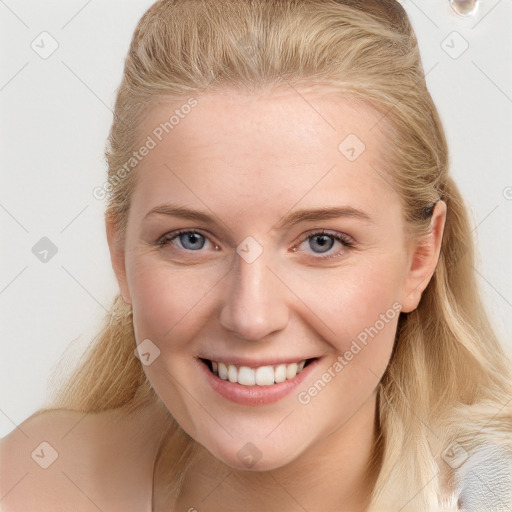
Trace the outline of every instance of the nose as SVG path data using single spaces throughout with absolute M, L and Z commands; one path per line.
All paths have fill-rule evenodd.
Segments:
M 235 335 L 246 340 L 255 341 L 260 340 L 274 332 L 284 329 L 288 323 L 289 313 L 287 298 L 288 289 L 272 270 L 267 266 L 268 262 L 264 253 L 250 264 L 236 253 L 230 280 L 226 292 L 225 300 L 221 310 L 220 321 L 223 327 Z

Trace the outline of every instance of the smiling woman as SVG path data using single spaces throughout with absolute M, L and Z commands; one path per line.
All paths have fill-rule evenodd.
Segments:
M 448 152 L 442 126 L 426 86 L 416 39 L 404 9 L 394 0 L 316 0 L 256 1 L 159 0 L 144 14 L 135 31 L 118 93 L 107 153 L 109 202 L 105 218 L 111 260 L 120 290 L 97 341 L 52 408 L 39 411 L 25 422 L 24 430 L 45 439 L 39 458 L 58 453 L 45 474 L 29 477 L 30 493 L 9 492 L 5 510 L 53 510 L 56 506 L 76 510 L 131 510 L 356 511 L 379 512 L 510 510 L 512 503 L 512 369 L 486 317 L 476 289 L 470 229 L 464 203 L 448 171 Z M 11 466 L 3 484 L 7 490 L 27 472 L 17 455 L 28 447 L 16 431 L 2 441 L 3 455 Z M 136 150 L 138 156 L 132 171 L 125 168 Z M 76 414 L 85 413 L 77 427 Z

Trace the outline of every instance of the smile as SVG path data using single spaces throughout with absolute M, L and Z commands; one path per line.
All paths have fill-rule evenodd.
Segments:
M 270 360 L 257 362 L 245 360 L 233 361 L 214 361 L 200 356 L 197 361 L 207 384 L 217 393 L 231 401 L 244 405 L 261 405 L 274 403 L 288 395 L 304 381 L 318 365 L 321 358 L 316 357 L 309 359 L 303 359 L 296 362 L 288 361 L 279 361 L 272 364 Z
M 205 360 L 208 365 L 211 372 L 223 380 L 240 384 L 244 386 L 268 386 L 283 382 L 295 378 L 311 360 L 304 360 L 288 364 L 268 365 L 252 368 L 248 366 L 231 364 L 220 362 Z

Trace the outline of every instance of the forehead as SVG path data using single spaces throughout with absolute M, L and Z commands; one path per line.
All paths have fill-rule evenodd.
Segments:
M 229 90 L 160 102 L 151 108 L 140 127 L 139 141 L 152 140 L 153 147 L 137 166 L 138 182 L 133 196 L 134 207 L 147 209 L 161 202 L 183 199 L 186 203 L 198 205 L 202 201 L 220 210 L 224 204 L 239 202 L 247 208 L 279 204 L 289 208 L 302 197 L 304 201 L 332 201 L 351 198 L 353 202 L 372 202 L 377 194 L 384 199 L 393 193 L 388 180 L 383 179 L 387 149 L 386 138 L 381 130 L 381 114 L 367 105 L 345 98 L 326 88 L 290 89 L 251 93 L 235 90 Z

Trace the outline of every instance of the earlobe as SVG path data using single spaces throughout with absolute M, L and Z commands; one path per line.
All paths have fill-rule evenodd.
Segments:
M 117 225 L 112 217 L 106 214 L 105 219 L 106 233 L 112 265 L 119 287 L 121 295 L 127 304 L 131 304 L 131 299 L 127 283 L 125 261 L 125 253 L 124 244 L 117 228 Z
M 446 219 L 447 210 L 445 201 L 439 200 L 436 204 L 431 216 L 431 228 L 429 234 L 414 243 L 412 251 L 404 288 L 404 297 L 402 303 L 403 306 L 402 310 L 405 314 L 416 309 L 420 301 L 423 292 L 430 281 L 435 271 L 439 258 Z

